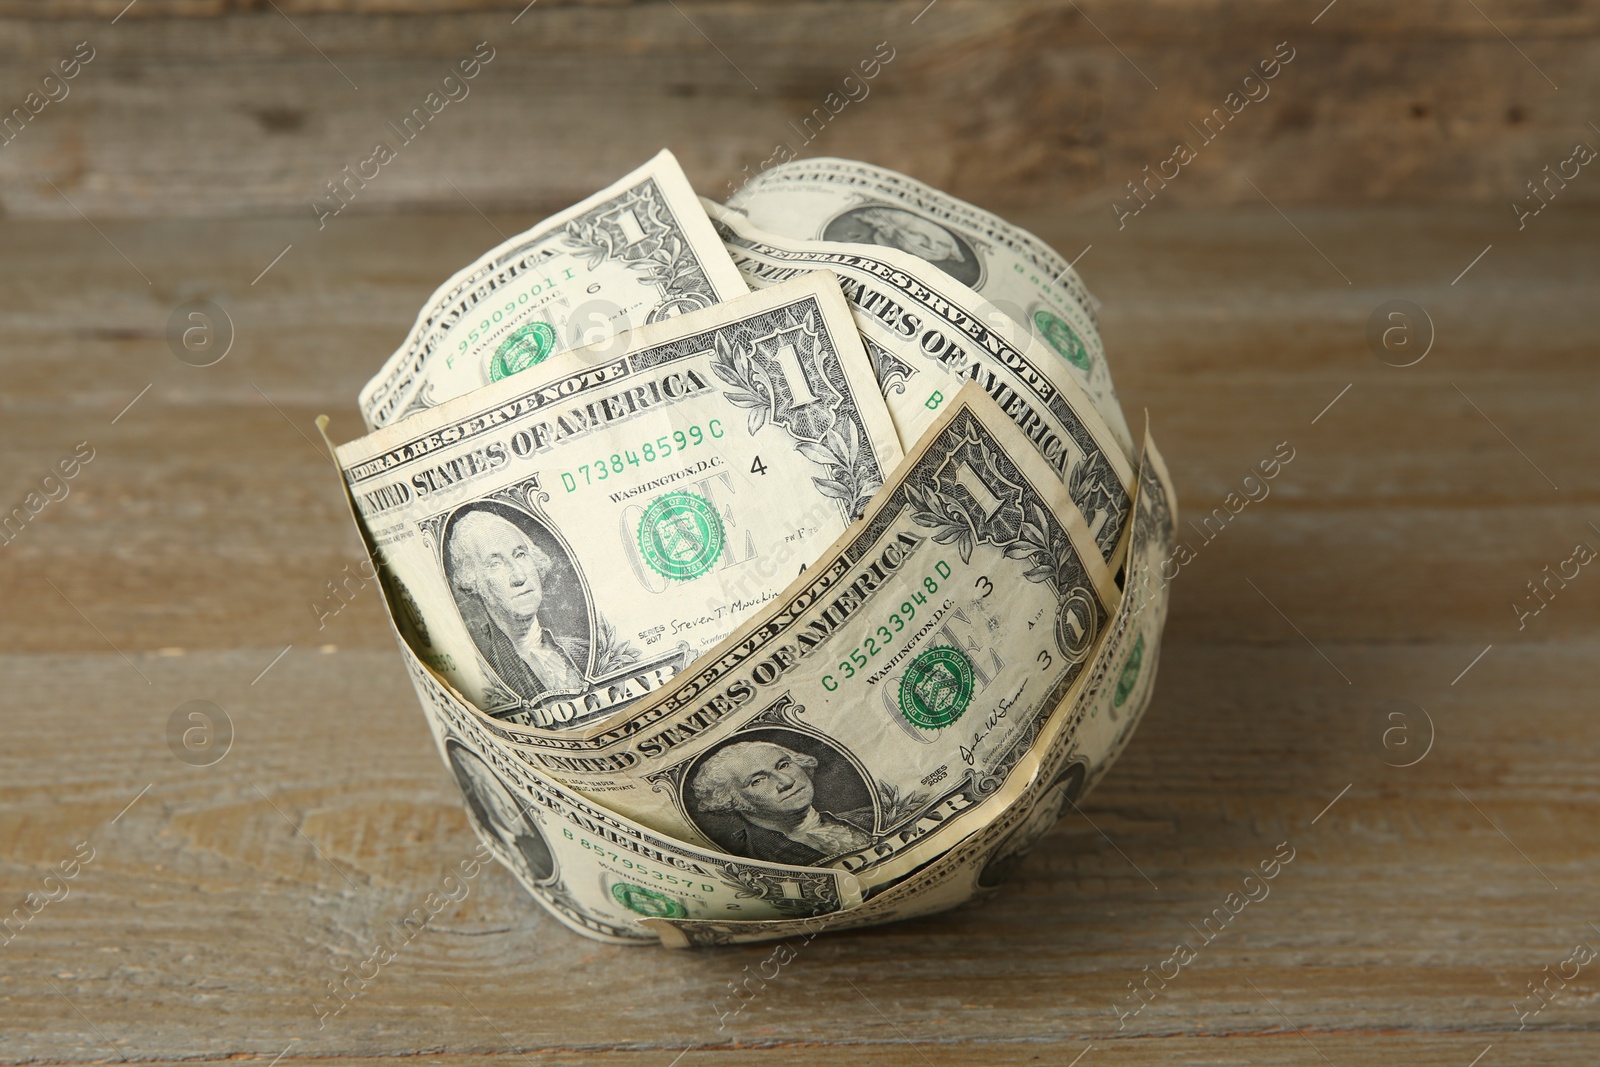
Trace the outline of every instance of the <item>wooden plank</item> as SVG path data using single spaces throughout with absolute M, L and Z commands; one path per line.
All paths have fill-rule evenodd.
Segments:
M 1106 213 L 1184 140 L 1199 156 L 1169 182 L 1149 185 L 1159 205 L 1374 203 L 1491 203 L 1511 220 L 1510 202 L 1584 140 L 1598 144 L 1583 104 L 1600 90 L 1600 3 L 1495 5 L 1495 23 L 1464 6 L 1440 2 L 1406 7 L 1344 0 L 1313 27 L 1301 4 L 1168 3 L 1157 16 L 1107 3 L 1073 6 L 945 0 L 913 23 L 924 3 L 538 5 L 512 26 L 518 5 L 451 15 L 252 14 L 217 18 L 144 18 L 145 0 L 114 26 L 106 19 L 0 19 L 0 106 L 18 107 L 77 42 L 89 41 L 96 57 L 0 151 L 0 211 L 29 218 L 118 217 L 296 212 L 315 233 L 314 199 L 328 196 L 326 184 L 387 142 L 398 156 L 352 196 L 341 217 L 412 209 L 461 210 L 463 196 L 483 209 L 548 213 L 606 184 L 663 145 L 673 148 L 701 190 L 720 197 L 786 144 L 796 153 L 871 158 L 998 209 L 1061 206 Z M 410 143 L 392 131 L 480 41 L 496 49 L 494 61 Z M 1282 41 L 1296 58 L 1210 143 L 1197 128 Z M 896 57 L 814 137 L 799 126 L 882 41 Z M 1555 193 L 1559 203 L 1595 202 L 1600 187 L 1580 176 Z
M 1246 19 L 1255 26 L 1284 27 L 1309 23 L 1311 15 L 1296 0 L 1264 0 L 1244 6 L 1237 0 L 1153 0 L 1144 7 L 1149 16 L 1119 11 L 1115 4 L 1082 5 L 1098 23 L 1133 39 L 1175 42 L 1194 39 L 1196 31 L 1215 33 L 1218 21 Z M 136 20 L 230 17 L 258 13 L 266 6 L 255 0 L 140 0 L 134 7 L 117 0 L 58 0 L 45 7 L 6 0 L 0 4 L 0 17 L 36 20 L 82 20 L 122 18 Z M 1483 17 L 1447 0 L 1425 0 L 1398 6 L 1375 0 L 1340 0 L 1347 14 L 1342 32 L 1383 37 L 1401 28 L 1456 35 L 1493 34 Z M 527 5 L 521 0 L 282 0 L 275 5 L 290 16 L 359 15 L 453 16 L 475 13 L 517 13 Z M 1492 7 L 1494 25 L 1522 34 L 1551 36 L 1595 28 L 1593 7 L 1561 0 L 1503 0 Z M 541 6 L 583 8 L 648 7 L 642 0 L 542 0 Z M 780 4 L 757 5 L 747 0 L 700 0 L 707 5 L 729 9 L 802 8 L 809 0 L 785 0 Z M 923 9 L 895 0 L 862 0 L 868 5 L 893 10 L 906 6 L 914 15 Z M 1039 6 L 1032 0 L 998 0 L 986 6 L 1019 9 Z M 1179 26 L 1178 19 L 1193 19 L 1195 26 Z

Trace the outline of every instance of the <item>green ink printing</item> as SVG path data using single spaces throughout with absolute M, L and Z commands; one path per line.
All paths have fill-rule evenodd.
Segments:
M 498 381 L 541 363 L 553 350 L 556 339 L 555 329 L 551 324 L 541 321 L 535 321 L 524 325 L 515 330 L 498 346 L 489 364 L 489 376 L 491 381 Z
M 975 687 L 975 675 L 971 662 L 962 650 L 949 646 L 937 646 L 927 650 L 916 657 L 902 678 L 899 691 L 900 710 L 909 723 L 923 729 L 939 729 L 953 724 L 961 718 L 971 701 Z
M 1085 346 L 1074 330 L 1062 319 L 1049 310 L 1037 310 L 1032 317 L 1037 330 L 1058 353 L 1071 364 L 1086 372 L 1090 369 L 1092 361 Z
M 692 580 L 708 572 L 722 552 L 726 538 L 721 516 L 710 502 L 697 494 L 686 492 L 672 492 L 664 495 L 653 502 L 640 517 L 637 534 L 641 557 L 656 573 L 673 580 Z
M 1144 635 L 1141 631 L 1127 656 L 1122 667 L 1113 698 L 1113 707 L 1120 708 L 1133 692 L 1139 676 L 1144 648 Z
M 631 911 L 644 916 L 664 918 L 685 918 L 688 914 L 687 909 L 681 901 L 668 895 L 652 889 L 630 883 L 619 882 L 611 885 L 611 894 L 616 901 Z

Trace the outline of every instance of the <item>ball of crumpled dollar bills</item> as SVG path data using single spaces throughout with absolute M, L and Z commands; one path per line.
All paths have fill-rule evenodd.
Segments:
M 1032 234 L 904 175 L 847 159 L 801 159 L 764 169 L 723 204 L 699 198 L 666 150 L 613 185 L 497 246 L 438 287 L 401 345 L 359 395 L 368 434 L 335 449 L 355 519 L 373 558 L 417 695 L 483 844 L 561 922 L 598 940 L 679 947 L 764 940 L 933 914 L 992 890 L 1120 753 L 1151 696 L 1166 606 L 1176 498 L 1154 443 L 1134 440 L 1117 401 L 1090 298 L 1069 263 Z

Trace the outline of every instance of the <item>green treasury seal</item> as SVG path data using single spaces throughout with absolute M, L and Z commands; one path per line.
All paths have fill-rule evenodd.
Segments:
M 611 894 L 616 901 L 635 913 L 650 917 L 679 919 L 687 916 L 687 909 L 679 900 L 653 889 L 625 882 L 618 882 L 611 886 Z
M 1144 635 L 1141 631 L 1123 664 L 1113 697 L 1113 707 L 1121 707 L 1132 693 L 1139 677 L 1144 647 Z
M 962 651 L 950 646 L 937 646 L 924 651 L 914 659 L 902 679 L 899 689 L 899 707 L 908 722 L 924 729 L 936 729 L 948 726 L 959 720 L 970 703 L 974 690 L 975 675 L 970 661 Z
M 673 580 L 690 580 L 705 574 L 719 557 L 726 541 L 721 517 L 710 502 L 697 494 L 686 492 L 673 492 L 656 499 L 642 514 L 638 528 L 638 540 L 642 559 L 658 573 Z
M 1032 317 L 1037 330 L 1062 357 L 1083 371 L 1088 371 L 1091 366 L 1091 359 L 1084 344 L 1068 324 L 1054 313 L 1047 310 L 1037 310 Z
M 556 341 L 556 332 L 552 325 L 543 321 L 534 321 L 517 328 L 499 345 L 490 361 L 488 370 L 490 381 L 498 381 L 540 363 L 551 353 Z

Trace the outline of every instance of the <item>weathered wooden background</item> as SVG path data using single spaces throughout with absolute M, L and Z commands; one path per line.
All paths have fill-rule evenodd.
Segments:
M 720 191 L 787 141 L 800 152 L 873 159 L 997 208 L 1098 209 L 1159 161 L 1283 42 L 1295 58 L 1160 197 L 1172 205 L 1259 204 L 1251 180 L 1278 204 L 1503 204 L 1585 139 L 1600 147 L 1600 5 L 1572 0 L 1335 0 L 1161 0 L 1122 3 L 967 0 L 928 0 L 759 3 L 731 0 L 666 3 L 433 3 L 375 0 L 284 0 L 280 3 L 139 0 L 111 25 L 128 0 L 0 2 L 0 106 L 10 111 L 77 42 L 88 41 L 96 56 L 12 143 L 0 149 L 0 206 L 7 215 L 50 218 L 136 216 L 303 213 L 341 168 L 360 160 L 483 40 L 496 58 L 353 202 L 351 212 L 484 209 L 548 212 L 603 186 L 665 142 L 704 191 Z M 863 99 L 847 104 L 808 146 L 793 129 L 882 43 L 894 51 Z M 1558 193 L 1562 200 L 1595 202 L 1600 183 L 1581 179 Z
M 1587 167 L 1519 230 L 1510 202 L 1594 130 L 1600 4 L 1552 0 L 1031 2 L 556 4 L 70 0 L 45 6 L 0 0 L 0 109 L 12 108 L 81 40 L 96 58 L 0 152 L 0 508 L 16 506 L 81 441 L 95 457 L 0 553 L 0 917 L 86 842 L 70 891 L 0 945 L 0 1062 L 504 1063 L 726 1064 L 1411 1063 L 1455 1067 L 1590 1062 L 1600 1044 L 1600 963 L 1530 999 L 1580 942 L 1600 947 L 1600 734 L 1595 727 L 1600 575 L 1588 566 L 1518 625 L 1527 585 L 1600 537 L 1595 296 L 1600 278 L 1600 176 Z M 750 1007 L 718 1028 L 728 984 L 769 948 L 684 954 L 600 947 L 566 932 L 491 868 L 341 1016 L 319 1029 L 312 1005 L 473 847 L 457 793 L 435 754 L 369 584 L 318 626 L 358 548 L 311 420 L 328 411 L 339 439 L 359 432 L 352 399 L 436 283 L 488 246 L 669 145 L 708 195 L 753 166 L 881 40 L 896 56 L 805 152 L 856 156 L 903 169 L 1009 215 L 1061 248 L 1104 302 L 1103 329 L 1130 422 L 1148 412 L 1191 518 L 1208 511 L 1282 441 L 1296 450 L 1267 499 L 1244 510 L 1177 578 L 1157 694 L 1141 731 L 1102 787 L 1045 839 L 1009 889 L 981 909 L 807 944 Z M 1285 40 L 1296 57 L 1150 207 L 1119 230 L 1107 203 Z M 308 202 L 483 40 L 495 60 L 322 231 Z M 1129 988 L 1283 840 L 1297 853 L 1272 890 L 1120 1030 Z M 169 314 L 186 299 L 212 299 L 230 316 L 233 348 L 213 367 L 180 364 L 165 340 Z M 1385 366 L 1367 346 L 1367 319 L 1391 298 L 1424 307 L 1437 337 L 1415 367 Z M 235 742 L 213 767 L 185 765 L 168 743 L 174 709 L 198 698 L 226 709 Z M 1372 723 L 1403 725 L 1385 749 Z

